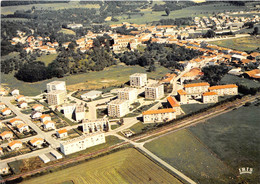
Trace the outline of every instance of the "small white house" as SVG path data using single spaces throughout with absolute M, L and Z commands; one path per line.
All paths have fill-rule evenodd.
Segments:
M 2 139 L 2 140 L 9 139 L 13 138 L 13 133 L 10 131 L 5 131 L 1 133 L 0 136 Z
M 5 103 L 0 102 L 0 109 L 2 109 L 6 108 L 6 107 Z
M 55 129 L 55 122 L 51 121 L 48 121 L 48 120 L 44 122 L 43 125 L 45 130 Z
M 15 140 L 13 141 L 9 143 L 8 142 L 8 146 L 11 150 L 15 150 L 18 149 L 22 147 L 22 142 L 20 141 Z
M 36 111 L 40 111 L 40 112 L 44 110 L 44 106 L 40 104 L 37 104 L 33 106 L 33 110 Z
M 29 131 L 29 126 L 26 124 L 22 123 L 22 124 L 17 125 L 17 128 L 20 133 L 23 133 L 25 131 Z
M 24 95 L 20 95 L 16 97 L 16 100 L 17 102 L 24 101 L 26 100 Z
M 28 105 L 26 101 L 22 101 L 18 102 L 19 109 L 20 108 L 26 108 Z
M 7 163 L 1 163 L 0 166 L 0 174 L 5 174 L 9 173 L 9 165 L 8 167 Z
M 42 138 L 32 138 L 34 139 L 30 140 L 30 144 L 33 146 L 39 147 L 44 143 L 44 139 Z
M 102 94 L 102 91 L 97 91 L 93 90 L 91 91 L 90 91 L 82 95 L 81 96 L 81 97 L 83 100 L 94 99 L 98 97 Z
M 12 118 L 14 119 L 9 120 L 9 123 L 13 126 L 17 126 L 19 124 L 24 123 L 21 119 L 17 118 Z
M 10 115 L 12 111 L 10 110 L 12 109 L 6 108 L 5 108 L 1 111 L 3 116 Z
M 46 114 L 44 114 L 40 117 L 41 121 L 41 122 L 50 121 L 51 121 L 51 116 Z
M 37 111 L 33 111 L 31 115 L 31 118 L 34 119 L 39 119 L 42 115 L 42 113 Z
M 19 94 L 19 90 L 18 89 L 14 89 L 11 93 L 12 96 L 18 96 Z
M 58 130 L 57 133 L 57 137 L 62 138 L 63 138 L 68 136 L 67 130 L 65 129 L 60 129 L 62 130 Z

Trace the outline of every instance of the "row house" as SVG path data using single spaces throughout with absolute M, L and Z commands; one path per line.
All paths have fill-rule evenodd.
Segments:
M 206 92 L 202 94 L 202 99 L 203 103 L 217 103 L 218 101 L 218 94 L 215 92 Z
M 209 83 L 205 82 L 201 83 L 198 83 L 186 84 L 185 83 L 184 88 L 189 98 L 192 97 L 196 98 L 200 98 L 203 93 L 208 91 L 209 85 L 210 87 Z
M 214 86 L 208 88 L 210 92 L 216 92 L 219 96 L 230 95 L 237 95 L 238 93 L 238 86 L 234 84 L 230 84 L 226 85 L 222 85 Z
M 83 130 L 84 133 L 88 133 L 101 132 L 110 130 L 110 127 L 109 120 L 105 118 L 104 119 L 90 120 L 85 120 L 82 122 Z
M 162 122 L 171 120 L 176 118 L 176 111 L 174 109 L 170 108 L 168 109 L 164 109 L 152 110 L 144 111 L 142 114 L 143 118 L 143 122 L 145 123 L 149 123 Z

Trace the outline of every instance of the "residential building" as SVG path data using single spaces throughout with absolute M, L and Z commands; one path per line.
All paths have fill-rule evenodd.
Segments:
M 107 119 L 98 119 L 96 120 L 85 120 L 82 122 L 83 130 L 84 133 L 91 133 L 103 131 L 108 131 L 110 128 L 109 120 Z
M 66 86 L 65 81 L 54 81 L 47 84 L 47 91 L 48 93 L 52 91 L 66 91 Z
M 5 108 L 1 110 L 2 115 L 5 116 L 10 115 L 12 112 L 10 108 Z
M 29 126 L 27 124 L 23 123 L 22 124 L 18 124 L 17 127 L 18 131 L 21 133 L 23 133 L 25 131 L 29 131 Z
M 13 126 L 15 126 L 21 123 L 25 123 L 20 119 L 18 118 L 14 118 L 10 120 L 9 119 L 9 123 Z
M 43 116 L 42 114 L 40 118 L 41 122 L 50 121 L 51 121 L 51 116 L 47 114 L 43 114 Z
M 76 108 L 76 104 L 74 103 L 69 103 L 71 104 L 66 104 L 62 105 L 62 108 L 64 116 L 68 118 L 72 118 L 72 116 Z
M 37 104 L 33 106 L 33 110 L 36 111 L 40 111 L 40 112 L 44 110 L 44 106 L 40 104 Z
M 203 77 L 203 72 L 198 68 L 193 68 L 191 69 L 190 70 L 190 71 L 184 74 L 180 79 L 181 84 L 184 84 L 182 83 L 186 80 L 192 80 L 199 79 L 202 75 Z
M 49 156 L 48 158 L 45 154 L 41 154 L 40 156 L 39 154 L 39 158 L 45 163 L 47 163 L 51 161 L 49 158 Z
M 13 141 L 9 143 L 8 142 L 8 146 L 11 150 L 15 150 L 18 149 L 22 147 L 22 142 L 17 140 L 15 140 Z
M 43 122 L 43 126 L 45 130 L 55 129 L 55 122 L 51 121 L 50 121 L 46 120 L 48 121 Z
M 85 119 L 86 112 L 85 111 L 85 107 L 82 103 L 82 105 L 77 105 L 75 111 L 74 112 L 74 116 L 71 117 L 77 121 L 77 122 L 81 121 Z
M 6 108 L 6 107 L 5 103 L 1 102 L 0 103 L 0 108 L 1 110 L 5 108 Z
M 152 84 L 150 85 L 145 87 L 145 98 L 148 99 L 159 99 L 163 97 L 164 97 L 164 85 L 162 84 Z
M 0 155 L 3 155 L 4 154 L 3 149 L 4 148 L 0 147 Z
M 13 133 L 10 131 L 5 131 L 1 133 L 0 136 L 2 139 L 2 140 L 9 139 L 13 138 Z
M 61 151 L 63 154 L 67 155 L 80 151 L 85 150 L 85 149 L 96 145 L 101 144 L 106 142 L 104 133 L 95 133 L 97 134 L 87 135 L 83 135 L 79 137 L 63 142 L 60 143 L 60 147 Z
M 16 100 L 17 102 L 24 101 L 26 100 L 24 95 L 20 95 L 16 97 Z
M 118 92 L 118 99 L 123 100 L 128 100 L 130 104 L 134 102 L 137 98 L 137 89 L 135 88 L 131 88 L 125 87 L 127 88 L 120 89 Z
M 68 133 L 66 129 L 60 129 L 62 130 L 58 130 L 57 133 L 57 137 L 59 138 L 63 138 L 68 136 Z
M 180 104 L 188 104 L 189 102 L 189 98 L 188 100 L 187 94 L 183 89 L 179 89 L 177 92 L 178 95 L 177 96 L 180 102 Z
M 190 96 L 197 98 L 199 98 L 197 97 L 201 98 L 201 95 L 205 92 L 207 92 L 210 85 L 208 84 L 210 83 L 204 82 L 203 83 L 199 83 L 185 84 L 184 86 L 185 92 L 186 92 L 188 97 L 192 97 Z
M 33 111 L 31 114 L 31 118 L 34 119 L 39 119 L 42 115 L 42 113 L 37 111 Z
M 49 105 L 59 105 L 64 103 L 66 99 L 66 95 L 67 95 L 66 91 L 58 90 L 56 91 L 52 91 L 48 93 L 47 94 L 47 100 Z
M 216 92 L 219 96 L 230 95 L 237 95 L 238 93 L 238 86 L 234 84 L 230 84 L 226 85 L 221 85 L 209 87 L 209 91 L 214 92 Z
M 18 102 L 19 109 L 20 108 L 26 108 L 28 105 L 26 101 L 22 101 Z
M 100 96 L 101 96 L 102 92 L 103 91 L 97 91 L 94 90 L 90 91 L 82 95 L 81 96 L 82 99 L 85 100 L 92 100 Z
M 145 111 L 142 113 L 143 117 L 143 122 L 146 123 L 151 123 L 167 121 L 171 120 L 176 118 L 176 111 L 174 109 L 170 108 L 168 109 L 163 109 L 153 110 Z
M 44 142 L 44 139 L 42 138 L 34 138 L 30 140 L 30 143 L 32 146 L 41 147 Z
M 170 105 L 172 108 L 173 109 L 175 110 L 176 114 L 176 115 L 180 115 L 182 112 L 181 113 L 181 108 L 179 103 L 175 98 L 175 97 L 170 96 L 166 98 L 168 99 L 167 100 Z
M 9 165 L 8 167 L 7 163 L 1 163 L 0 166 L 0 174 L 8 174 L 9 172 Z
M 18 89 L 14 89 L 11 93 L 12 96 L 18 96 L 19 94 L 19 90 Z
M 134 73 L 136 74 L 132 74 L 130 77 L 130 86 L 132 87 L 136 87 L 140 88 L 138 87 L 143 87 L 147 85 L 147 74 L 143 73 Z
M 128 113 L 129 111 L 129 102 L 127 100 L 123 100 L 117 99 L 113 101 L 111 101 L 108 105 L 108 116 L 113 117 L 122 117 Z
M 174 74 L 167 73 L 160 82 L 160 83 L 167 84 L 172 84 L 174 80 L 174 79 L 177 75 L 173 73 Z
M 203 93 L 202 97 L 203 103 L 217 103 L 218 101 L 218 94 L 215 92 L 207 92 Z

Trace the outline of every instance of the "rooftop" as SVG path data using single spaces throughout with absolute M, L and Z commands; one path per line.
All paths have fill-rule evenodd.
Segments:
M 169 96 L 167 99 L 167 100 L 170 104 L 172 107 L 180 107 L 180 105 L 176 99 L 174 98 L 176 97 Z
M 221 85 L 209 87 L 209 90 L 224 89 L 227 88 L 237 88 L 238 86 L 234 84 L 229 84 L 227 85 Z
M 181 89 L 177 91 L 179 95 L 187 95 L 187 93 L 182 89 Z
M 171 108 L 167 109 L 165 109 L 151 110 L 145 111 L 141 114 L 144 115 L 157 114 L 166 113 L 170 113 L 175 112 L 175 110 Z
M 217 95 L 217 93 L 215 92 L 206 92 L 202 94 L 204 95 L 202 96 L 208 96 Z
M 193 87 L 204 86 L 210 86 L 209 83 L 205 82 L 201 83 L 197 83 L 187 84 L 184 85 L 185 88 Z

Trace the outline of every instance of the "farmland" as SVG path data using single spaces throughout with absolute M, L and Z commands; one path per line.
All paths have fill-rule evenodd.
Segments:
M 249 37 L 243 37 L 239 38 L 231 39 L 222 40 L 209 42 L 210 44 L 214 44 L 219 46 L 224 47 L 230 48 L 235 50 L 244 51 L 251 51 L 257 49 L 259 46 L 260 48 L 260 38 L 258 37 L 251 36 Z
M 151 151 L 165 161 L 194 180 L 200 183 L 228 183 L 232 182 L 228 177 L 233 175 L 225 164 L 215 156 L 212 152 L 187 130 L 182 130 L 177 132 L 161 137 L 151 142 L 145 144 L 145 147 Z
M 226 75 L 221 79 L 220 83 L 223 84 L 228 84 L 232 83 L 236 84 L 237 83 L 241 85 L 243 85 L 249 88 L 253 88 L 260 87 L 260 83 L 256 81 L 251 80 L 246 78 L 242 78 L 237 76 L 226 74 L 228 75 Z
M 73 91 L 79 89 L 99 89 L 99 88 L 112 86 L 124 84 L 125 82 L 129 81 L 129 75 L 138 72 L 146 72 L 145 68 L 138 66 L 133 66 L 115 65 L 117 66 L 112 66 L 103 70 L 104 71 L 92 72 L 75 75 L 71 75 L 58 80 L 65 80 L 68 90 Z M 56 78 L 51 79 L 33 83 L 29 83 L 17 80 L 12 74 L 2 74 L 1 79 L 2 84 L 6 85 L 12 88 L 18 88 L 23 95 L 38 95 L 46 89 L 46 84 L 53 81 L 58 79 Z M 160 78 L 170 71 L 170 70 L 158 65 L 155 72 L 148 72 L 148 77 Z
M 93 183 L 153 183 L 170 183 L 175 184 L 181 183 L 174 177 L 144 156 L 135 149 L 130 148 L 125 150 L 114 153 L 82 164 L 59 171 L 43 176 L 39 177 L 23 182 L 24 184 L 45 183 L 72 183 L 76 184 Z
M 259 127 L 260 109 L 255 103 L 247 107 L 243 107 L 221 115 L 206 121 L 207 123 L 200 124 L 194 127 L 189 128 L 192 133 L 194 134 L 215 153 L 217 154 L 220 159 L 224 161 L 227 165 L 231 167 L 238 173 L 238 169 L 241 167 L 252 167 L 255 172 L 251 175 L 241 175 L 240 179 L 245 181 L 239 183 L 257 183 L 260 177 L 259 170 L 259 152 L 260 148 L 259 141 Z
M 75 35 L 77 34 L 72 30 L 68 29 L 66 29 L 62 28 L 58 33 L 68 34 Z

